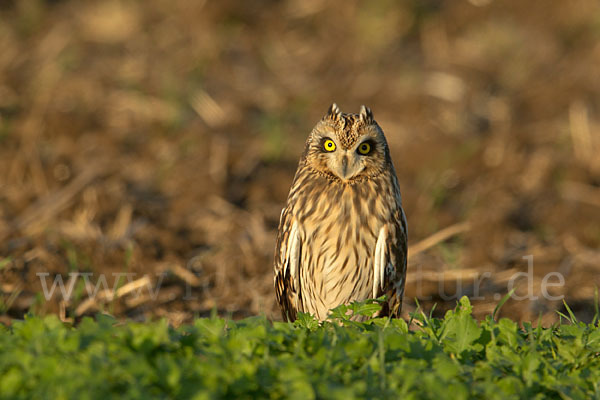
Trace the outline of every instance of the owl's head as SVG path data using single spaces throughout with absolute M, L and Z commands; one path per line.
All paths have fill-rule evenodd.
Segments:
M 377 176 L 387 169 L 389 161 L 389 153 L 387 143 L 383 132 L 374 119 L 370 109 L 363 105 L 358 115 L 342 113 L 335 103 L 330 106 L 324 117 L 317 124 L 312 131 L 307 141 L 304 155 L 305 163 L 317 172 L 325 175 L 330 178 L 350 183 L 360 181 Z

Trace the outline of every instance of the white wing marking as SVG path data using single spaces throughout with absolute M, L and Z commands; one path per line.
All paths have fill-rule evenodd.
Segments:
M 384 284 L 385 264 L 385 254 L 387 235 L 387 231 L 386 227 L 381 227 L 376 244 L 375 254 L 374 261 L 374 275 L 373 294 L 373 298 L 376 298 L 379 287 L 383 288 Z
M 298 223 L 294 221 L 288 238 L 288 242 L 286 248 L 286 261 L 284 264 L 284 275 L 289 264 L 290 272 L 290 278 L 294 283 L 294 287 L 297 291 L 299 286 L 297 281 L 298 279 L 297 272 L 299 267 L 298 265 L 299 261 L 300 239 L 299 234 Z

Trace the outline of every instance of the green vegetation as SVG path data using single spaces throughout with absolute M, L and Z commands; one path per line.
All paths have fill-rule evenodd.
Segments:
M 577 399 L 600 398 L 600 332 L 596 320 L 591 324 L 580 323 L 572 315 L 562 324 L 546 329 L 525 324 L 522 328 L 508 318 L 497 321 L 491 316 L 480 322 L 473 320 L 469 300 L 463 297 L 454 311 L 448 311 L 444 319 L 431 318 L 421 313 L 412 316 L 420 328 L 409 330 L 406 321 L 377 318 L 364 323 L 349 320 L 348 314 L 370 315 L 380 307 L 376 302 L 343 306 L 335 310 L 330 321 L 321 325 L 305 314 L 294 324 L 270 322 L 261 316 L 233 322 L 216 317 L 197 319 L 193 324 L 174 329 L 164 321 L 143 324 L 131 322 L 122 324 L 104 315 L 84 319 L 76 328 L 63 324 L 54 316 L 43 318 L 31 316 L 9 328 L 0 328 L 0 397 L 5 398 L 139 398 L 337 398 L 341 399 L 362 398 L 483 398 L 570 398 Z

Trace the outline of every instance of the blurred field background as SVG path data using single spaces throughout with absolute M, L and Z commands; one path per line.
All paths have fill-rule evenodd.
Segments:
M 405 313 L 415 310 L 415 297 L 427 311 L 437 302 L 436 315 L 453 306 L 461 295 L 480 296 L 473 306 L 478 317 L 491 313 L 515 273 L 528 270 L 526 256 L 534 256 L 534 280 L 519 279 L 517 294 L 523 296 L 531 289 L 538 300 L 508 301 L 501 314 L 519 321 L 555 322 L 563 301 L 546 299 L 541 292 L 543 275 L 556 270 L 565 277 L 566 285 L 548 287 L 550 295 L 562 296 L 580 318 L 590 319 L 594 311 L 594 292 L 600 281 L 600 3 L 593 1 L 506 0 L 368 2 L 311 0 L 259 1 L 108 0 L 104 1 L 0 0 L 0 321 L 7 323 L 29 311 L 41 314 L 56 313 L 68 321 L 101 311 L 139 320 L 165 316 L 175 325 L 212 312 L 237 318 L 260 313 L 279 320 L 272 283 L 272 260 L 277 224 L 307 134 L 334 100 L 345 112 L 357 112 L 361 104 L 369 105 L 387 136 L 402 188 L 411 244 Z M 67 286 L 72 272 L 91 273 L 87 290 L 85 280 L 75 280 L 72 298 L 65 302 L 57 288 L 51 300 L 44 299 L 39 273 L 47 274 L 48 287 L 59 274 Z M 104 273 L 109 287 L 90 299 L 86 294 Z M 112 291 L 115 273 L 130 273 Z M 141 289 L 161 287 L 155 297 Z

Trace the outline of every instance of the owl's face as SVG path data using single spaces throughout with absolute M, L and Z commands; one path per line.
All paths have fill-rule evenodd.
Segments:
M 388 148 L 383 132 L 374 120 L 371 111 L 363 105 L 359 114 L 346 114 L 341 112 L 334 102 L 323 119 L 315 126 L 308 139 L 305 150 L 305 159 L 307 164 L 318 173 L 323 174 L 333 179 L 351 183 L 374 177 L 385 171 L 389 158 Z

